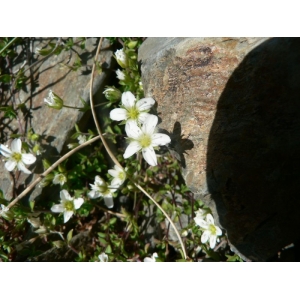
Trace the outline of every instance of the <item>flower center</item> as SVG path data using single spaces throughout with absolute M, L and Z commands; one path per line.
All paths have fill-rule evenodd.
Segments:
M 123 172 L 119 172 L 118 174 L 118 178 L 122 180 L 125 179 L 125 174 Z
M 64 204 L 64 208 L 68 211 L 73 211 L 74 209 L 74 205 L 73 201 L 66 201 Z
M 97 185 L 98 191 L 103 194 L 104 193 L 108 190 L 107 185 L 108 184 L 104 184 L 100 185 Z
M 15 152 L 13 152 L 11 156 L 13 160 L 15 160 L 17 162 L 21 161 L 22 157 L 21 153 Z
M 216 235 L 216 227 L 212 224 L 209 225 L 209 230 L 211 233 L 211 235 Z
M 140 113 L 138 109 L 134 106 L 132 107 L 131 107 L 127 110 L 127 114 L 128 118 L 133 120 L 137 120 Z
M 139 142 L 142 148 L 146 148 L 150 146 L 152 142 L 151 136 L 144 134 L 140 137 Z

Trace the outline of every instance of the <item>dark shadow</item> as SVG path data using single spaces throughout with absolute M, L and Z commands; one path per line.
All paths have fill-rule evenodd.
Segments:
M 185 158 L 183 154 L 184 154 L 188 155 L 187 150 L 191 150 L 194 146 L 194 144 L 190 139 L 186 138 L 182 134 L 181 126 L 180 122 L 176 121 L 173 127 L 173 131 L 170 133 L 165 130 L 159 130 L 163 133 L 165 133 L 169 135 L 171 139 L 171 143 L 168 146 L 169 149 L 172 155 L 179 161 L 180 165 L 184 168 L 186 168 L 186 163 Z
M 213 199 L 216 203 L 221 225 L 226 229 L 230 241 L 240 254 L 249 259 L 257 261 L 264 261 L 276 254 L 278 250 L 300 238 L 300 199 L 299 195 L 300 173 L 300 38 L 272 38 L 258 46 L 250 52 L 232 74 L 219 100 L 215 117 L 209 138 L 207 160 L 207 179 L 209 191 Z

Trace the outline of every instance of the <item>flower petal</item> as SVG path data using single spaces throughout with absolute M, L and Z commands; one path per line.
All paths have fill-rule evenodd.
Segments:
M 23 162 L 21 161 L 17 163 L 17 165 L 18 169 L 22 171 L 26 174 L 31 174 L 32 172 L 26 168 Z
M 114 206 L 114 202 L 112 197 L 104 197 L 105 204 L 108 208 L 112 208 Z
M 135 103 L 136 99 L 134 95 L 129 91 L 122 93 L 122 100 L 121 98 L 122 103 L 126 108 L 129 107 L 133 107 Z
M 133 139 L 137 139 L 142 135 L 142 131 L 138 126 L 135 120 L 130 120 L 126 122 L 125 129 L 127 136 Z
M 64 214 L 64 223 L 68 222 L 69 218 L 70 219 L 74 212 L 72 211 L 65 211 Z
M 140 111 L 144 111 L 149 109 L 154 105 L 155 101 L 154 99 L 149 97 L 150 98 L 146 98 L 140 99 L 141 100 L 137 101 L 136 106 L 139 110 Z
M 195 217 L 194 219 L 197 225 L 201 227 L 201 228 L 208 229 L 208 224 L 204 219 Z
M 146 161 L 147 161 L 149 165 L 154 166 L 158 165 L 157 164 L 157 158 L 154 150 L 153 147 L 147 147 L 149 148 L 144 148 L 142 151 L 143 156 Z
M 10 157 L 12 153 L 10 149 L 5 146 L 6 145 L 1 144 L 0 147 L 0 151 L 2 155 L 6 157 Z
M 113 109 L 110 113 L 110 118 L 113 120 L 117 121 L 126 120 L 127 118 L 127 111 L 125 109 L 121 108 L 117 108 Z
M 119 186 L 125 181 L 120 179 L 120 178 L 117 177 L 115 178 L 111 181 L 111 185 L 114 186 Z
M 216 230 L 216 235 L 218 236 L 222 235 L 222 230 L 217 226 L 215 226 Z
M 60 192 L 60 196 L 61 200 L 73 200 L 73 198 L 72 198 L 67 190 L 63 190 Z
M 149 114 L 145 120 L 142 126 L 142 130 L 145 134 L 152 135 L 154 132 L 156 126 L 158 122 L 158 117 L 154 115 L 150 114 Z
M 118 177 L 119 171 L 113 169 L 109 169 L 108 172 L 111 176 L 116 177 Z
M 165 134 L 160 133 L 156 133 L 152 135 L 152 146 L 166 145 L 167 144 L 171 142 L 171 140 L 169 136 Z
M 92 199 L 98 198 L 102 195 L 98 192 L 99 191 L 93 190 L 88 193 L 88 197 Z
M 62 204 L 56 204 L 58 205 L 54 205 L 51 207 L 51 211 L 56 213 L 60 213 L 64 211 L 64 208 Z
M 202 243 L 206 243 L 210 235 L 209 231 L 205 230 L 202 235 L 201 237 L 201 241 Z
M 123 156 L 125 159 L 130 157 L 134 154 L 136 153 L 142 148 L 139 142 L 135 141 L 132 141 L 127 147 L 124 154 L 123 155 Z
M 106 184 L 104 180 L 99 176 L 97 175 L 95 178 L 95 185 L 99 185 L 102 186 Z
M 16 167 L 17 163 L 13 160 L 8 160 L 5 164 L 5 168 L 9 171 L 11 171 Z
M 214 226 L 214 219 L 212 215 L 211 214 L 207 214 L 206 219 L 207 223 L 209 224 L 213 224 Z
M 36 161 L 36 157 L 32 154 L 22 154 L 22 159 L 23 163 L 27 164 L 28 165 L 32 164 Z
M 216 237 L 217 239 L 216 235 L 211 235 L 210 238 L 210 248 L 213 249 L 215 247 L 216 243 Z
M 74 205 L 75 209 L 79 209 L 84 202 L 84 199 L 80 198 L 78 198 L 74 200 Z
M 150 114 L 145 112 L 141 112 L 138 117 L 138 122 L 139 120 L 140 124 L 143 124 L 147 118 Z
M 22 153 L 21 152 L 22 143 L 20 139 L 14 139 L 11 144 L 11 148 L 12 152 Z

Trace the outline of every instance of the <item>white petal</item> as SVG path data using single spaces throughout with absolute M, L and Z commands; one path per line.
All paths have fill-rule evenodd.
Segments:
M 12 160 L 8 160 L 5 164 L 5 168 L 9 171 L 11 171 L 15 168 L 17 164 L 16 162 Z
M 157 164 L 157 160 L 155 152 L 153 148 L 151 147 L 147 147 L 149 148 L 144 148 L 142 151 L 143 156 L 146 161 L 147 161 L 149 165 L 154 166 L 158 165 Z
M 127 147 L 124 154 L 123 155 L 123 156 L 125 159 L 130 157 L 134 154 L 136 153 L 142 148 L 138 141 L 132 141 Z
M 11 148 L 12 152 L 22 153 L 21 152 L 22 143 L 20 139 L 14 139 L 11 144 Z
M 111 183 L 112 186 L 119 186 L 125 181 L 120 179 L 121 178 L 114 178 Z
M 93 190 L 88 193 L 88 197 L 92 199 L 99 198 L 101 196 L 98 191 Z
M 108 172 L 111 176 L 116 177 L 118 176 L 119 172 L 119 171 L 113 169 L 109 169 Z
M 207 214 L 206 219 L 208 224 L 213 224 L 214 226 L 214 219 L 212 215 L 211 214 Z
M 79 209 L 84 202 L 85 201 L 81 198 L 78 198 L 74 200 L 74 205 L 75 209 Z
M 122 100 L 121 98 L 122 104 L 126 107 L 133 107 L 135 103 L 136 98 L 135 97 L 130 91 L 129 91 L 122 93 Z
M 67 190 L 63 190 L 60 192 L 60 196 L 61 200 L 73 200 L 73 199 L 70 195 Z
M 56 205 L 55 205 L 51 207 L 51 211 L 56 213 L 60 213 L 64 211 L 64 208 L 62 204 L 58 204 Z
M 98 257 L 101 263 L 102 262 L 107 262 L 108 260 L 108 255 L 104 253 L 101 253 Z
M 31 171 L 27 169 L 22 161 L 18 162 L 17 165 L 18 169 L 22 171 L 27 174 L 31 174 Z
M 141 112 L 138 117 L 138 120 L 141 124 L 144 123 L 147 118 L 150 114 L 145 112 Z
M 104 197 L 105 204 L 108 208 L 112 208 L 114 206 L 114 202 L 112 197 Z
M 160 133 L 156 133 L 152 135 L 152 146 L 166 145 L 167 144 L 171 142 L 171 140 L 169 136 L 165 134 Z
M 73 211 L 65 211 L 64 214 L 64 223 L 68 222 L 68 221 L 71 217 L 73 215 Z
M 202 243 L 206 243 L 210 235 L 211 234 L 207 231 L 204 231 L 201 237 L 201 241 Z
M 101 185 L 102 186 L 106 184 L 106 183 L 101 177 L 97 175 L 95 178 L 95 185 Z
M 28 164 L 28 165 L 32 164 L 36 161 L 36 157 L 32 154 L 22 154 L 22 159 L 23 163 Z
M 144 98 L 142 99 L 138 101 L 137 100 L 136 106 L 139 110 L 140 111 L 144 111 L 149 109 L 154 105 L 155 101 L 154 99 L 150 98 Z
M 0 146 L 0 151 L 2 155 L 6 157 L 10 157 L 12 153 L 10 149 L 9 149 L 5 146 L 2 144 Z
M 200 218 L 196 218 L 198 217 L 194 218 L 195 221 L 197 225 L 201 227 L 201 228 L 208 229 L 208 224 L 204 219 Z
M 222 235 L 222 230 L 217 226 L 215 226 L 216 230 L 216 235 L 218 236 Z
M 144 122 L 142 126 L 142 131 L 147 134 L 151 135 L 153 134 L 158 121 L 158 117 L 154 115 L 150 114 L 149 114 Z
M 125 109 L 121 108 L 117 108 L 113 109 L 110 113 L 110 118 L 113 120 L 117 121 L 126 120 L 127 118 L 127 111 Z
M 147 257 L 145 259 L 144 257 L 144 262 L 155 262 L 155 259 Z
M 127 136 L 133 139 L 138 139 L 142 133 L 142 131 L 138 126 L 135 120 L 130 120 L 126 122 L 125 129 Z
M 215 247 L 216 243 L 216 235 L 212 235 L 210 238 L 210 248 L 213 249 Z

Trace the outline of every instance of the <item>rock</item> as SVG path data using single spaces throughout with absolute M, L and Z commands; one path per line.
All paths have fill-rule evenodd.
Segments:
M 42 142 L 45 151 L 42 156 L 54 163 L 59 157 L 66 140 L 74 126 L 81 118 L 84 113 L 77 110 L 65 108 L 58 111 L 50 108 L 45 105 L 44 100 L 47 96 L 50 89 L 55 93 L 61 97 L 66 105 L 81 107 L 83 106 L 80 98 L 89 101 L 89 88 L 92 66 L 99 38 L 87 38 L 85 49 L 81 49 L 79 45 L 75 45 L 70 51 L 63 51 L 58 55 L 53 55 L 38 63 L 32 68 L 31 75 L 31 80 L 26 84 L 26 88 L 15 94 L 16 104 L 25 103 L 23 110 L 26 113 L 19 112 L 20 124 L 15 120 L 4 119 L 5 123 L 2 124 L 1 139 L 1 143 L 5 143 L 9 140 L 11 133 L 16 133 L 23 134 L 19 129 L 28 130 L 31 126 L 36 133 L 42 136 Z M 93 90 L 94 94 L 98 91 L 104 88 L 107 79 L 112 70 L 112 52 L 109 48 L 109 41 L 105 39 L 98 59 L 102 69 L 102 74 L 96 70 Z M 5 168 L 3 163 L 1 163 L 0 184 L 0 188 L 8 200 L 13 198 L 13 180 L 10 174 Z M 16 179 L 15 186 L 19 194 L 32 180 L 36 179 L 36 175 L 28 175 L 21 173 Z M 30 43 L 31 53 L 38 47 L 46 46 L 49 42 L 56 43 L 56 39 L 32 39 Z M 28 56 L 22 47 L 18 47 L 19 59 L 18 57 L 19 64 L 14 62 L 14 69 L 18 70 Z M 34 174 L 38 174 L 43 172 L 41 160 L 41 156 L 39 156 L 35 165 L 30 167 Z M 73 71 L 69 68 L 80 58 L 82 65 L 79 70 Z M 41 188 L 37 187 L 30 195 L 30 199 L 35 199 L 41 192 Z M 31 63 L 36 61 L 37 56 L 33 55 Z M 29 76 L 29 70 L 24 75 Z M 37 59 L 41 59 L 40 55 Z
M 227 233 L 232 249 L 246 260 L 264 261 L 275 255 L 277 251 L 300 237 L 300 220 L 298 213 L 300 206 L 298 191 L 299 178 L 300 126 L 300 39 L 290 38 L 149 38 L 142 45 L 139 52 L 139 59 L 142 65 L 142 79 L 146 96 L 152 96 L 158 103 L 157 110 L 162 120 L 160 127 L 172 136 L 172 145 L 182 163 L 183 176 L 189 188 L 211 208 L 216 221 Z

